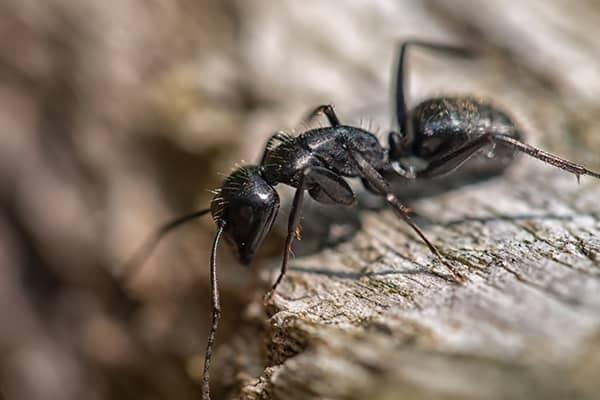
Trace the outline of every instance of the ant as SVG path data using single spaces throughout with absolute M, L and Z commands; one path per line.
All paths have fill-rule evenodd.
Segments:
M 588 175 L 600 179 L 600 174 L 522 142 L 520 131 L 505 113 L 489 104 L 470 97 L 439 97 L 424 101 L 408 112 L 406 104 L 404 86 L 405 55 L 409 46 L 416 46 L 470 58 L 473 53 L 467 49 L 446 45 L 413 40 L 402 43 L 399 49 L 396 77 L 396 118 L 399 131 L 391 131 L 388 136 L 388 149 L 384 147 L 372 133 L 357 127 L 341 124 L 331 105 L 321 105 L 308 115 L 308 121 L 323 113 L 331 126 L 311 129 L 296 137 L 280 132 L 274 133 L 267 142 L 259 164 L 243 166 L 230 174 L 216 192 L 210 207 L 171 221 L 158 230 L 134 256 L 130 265 L 140 265 L 163 236 L 178 226 L 210 213 L 217 226 L 210 254 L 210 277 L 212 296 L 212 323 L 205 355 L 202 388 L 203 399 L 210 399 L 209 380 L 210 367 L 216 332 L 221 314 L 216 269 L 216 254 L 222 236 L 232 245 L 240 262 L 245 265 L 249 263 L 271 229 L 279 209 L 279 197 L 274 187 L 280 183 L 296 188 L 290 212 L 284 252 L 279 275 L 266 295 L 265 300 L 270 298 L 285 275 L 294 239 L 299 236 L 301 213 L 305 192 L 319 203 L 348 206 L 355 202 L 355 195 L 345 178 L 360 178 L 367 190 L 383 198 L 399 218 L 403 219 L 418 235 L 438 259 L 447 267 L 455 281 L 462 282 L 465 278 L 442 255 L 409 216 L 410 210 L 399 201 L 384 176 L 393 173 L 412 179 L 436 177 L 453 171 L 481 150 L 498 147 L 503 155 L 510 156 L 519 151 L 576 175 Z M 416 159 L 420 160 L 421 168 L 417 168 L 408 161 Z M 498 164 L 498 170 L 507 165 Z

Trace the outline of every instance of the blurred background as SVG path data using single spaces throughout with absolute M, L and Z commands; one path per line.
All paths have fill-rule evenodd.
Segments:
M 480 59 L 464 61 L 414 50 L 410 58 L 410 104 L 437 94 L 469 93 L 492 99 L 507 110 L 525 127 L 529 141 L 598 169 L 600 106 L 600 3 L 594 0 L 497 2 L 428 0 L 422 1 L 378 0 L 374 1 L 164 0 L 2 0 L 0 7 L 0 391 L 5 399 L 198 399 L 209 317 L 208 253 L 215 226 L 209 217 L 182 228 L 164 241 L 140 272 L 127 282 L 120 278 L 123 264 L 155 227 L 171 218 L 209 205 L 210 193 L 237 162 L 255 163 L 268 136 L 278 129 L 300 133 L 302 116 L 319 103 L 334 103 L 343 121 L 375 129 L 383 136 L 393 125 L 389 111 L 391 74 L 397 42 L 409 37 L 466 45 L 480 49 Z M 241 322 L 245 303 L 264 292 L 265 273 L 259 278 L 260 266 L 277 263 L 285 227 L 280 223 L 250 269 L 238 265 L 225 247 L 219 257 L 223 319 L 217 343 L 224 344 Z M 234 397 L 236 364 L 212 371 L 216 398 Z

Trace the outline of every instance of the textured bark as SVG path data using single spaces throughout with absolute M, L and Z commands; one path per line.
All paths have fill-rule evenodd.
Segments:
M 173 217 L 208 205 L 213 190 L 235 162 L 257 160 L 268 136 L 275 130 L 302 131 L 301 116 L 319 103 L 333 103 L 344 122 L 386 132 L 390 127 L 389 91 L 397 42 L 409 37 L 471 46 L 481 51 L 479 59 L 461 60 L 416 49 L 410 56 L 409 105 L 433 95 L 466 93 L 493 99 L 518 120 L 530 142 L 599 170 L 600 54 L 598 48 L 600 3 L 591 0 L 569 1 L 380 0 L 376 1 L 262 0 L 4 0 L 0 8 L 0 395 L 4 399 L 198 399 L 209 318 L 208 249 L 215 229 L 210 217 L 167 238 L 132 282 L 120 281 L 122 263 L 157 225 Z M 432 268 L 444 271 L 406 227 L 369 196 L 361 196 L 361 208 L 339 209 L 306 204 L 303 240 L 297 245 L 295 266 L 265 315 L 261 298 L 266 290 L 254 288 L 253 273 L 265 263 L 277 268 L 287 214 L 283 206 L 279 222 L 249 269 L 240 267 L 224 245 L 218 263 L 223 315 L 213 373 L 213 399 L 238 395 L 288 398 L 317 397 L 397 397 L 397 392 L 423 397 L 515 393 L 560 395 L 572 387 L 590 394 L 598 366 L 597 303 L 597 183 L 584 179 L 580 187 L 569 177 L 523 159 L 504 177 L 445 193 L 448 182 L 396 187 L 421 216 L 419 223 L 450 258 L 472 278 L 466 286 L 453 286 L 427 273 Z
M 242 388 L 243 398 L 311 399 L 322 398 L 361 399 L 423 398 L 466 399 L 598 398 L 600 366 L 600 225 L 597 202 L 600 197 L 599 183 L 585 180 L 578 187 L 575 178 L 522 159 L 508 176 L 413 202 L 426 233 L 469 280 L 458 286 L 430 273 L 432 269 L 444 271 L 420 240 L 390 211 L 361 213 L 362 229 L 349 241 L 311 256 L 298 258 L 267 308 L 270 318 L 266 327 L 261 327 L 267 366 L 258 381 L 251 380 Z
M 381 399 L 414 398 L 468 399 L 599 398 L 600 388 L 600 229 L 599 212 L 600 184 L 587 178 L 578 186 L 574 177 L 523 157 L 503 176 L 443 192 L 447 182 L 428 181 L 415 190 L 397 184 L 397 193 L 406 195 L 428 237 L 469 277 L 466 285 L 454 285 L 430 273 L 445 270 L 410 229 L 387 210 L 369 205 L 347 211 L 309 205 L 304 217 L 304 242 L 284 283 L 267 307 L 266 323 L 260 290 L 248 309 L 241 332 L 221 348 L 219 366 L 232 397 L 276 399 Z M 469 43 L 482 51 L 480 60 L 466 62 L 415 54 L 411 56 L 410 103 L 440 93 L 474 93 L 502 104 L 523 127 L 527 140 L 598 168 L 597 101 L 589 95 L 599 91 L 598 75 L 585 73 L 600 66 L 600 59 L 591 38 L 596 28 L 585 15 L 597 15 L 599 7 L 590 1 L 573 10 L 565 3 L 529 2 L 505 7 L 498 3 L 427 1 L 361 13 L 335 6 L 321 14 L 331 36 L 319 43 L 302 41 L 301 36 L 283 36 L 267 58 L 258 40 L 247 56 L 257 92 L 268 98 L 301 92 L 317 81 L 325 89 L 339 81 L 353 82 L 327 94 L 347 122 L 345 111 L 386 98 L 396 36 L 443 37 L 445 42 Z M 246 27 L 255 41 L 278 13 L 277 7 L 265 8 L 255 4 L 245 10 L 254 17 Z M 316 37 L 320 31 L 319 19 L 300 3 L 294 4 L 286 29 L 311 26 Z M 294 58 L 294 51 L 311 54 L 320 54 L 309 62 L 320 67 L 321 74 L 299 73 L 307 59 Z M 280 80 L 270 68 L 283 58 L 296 60 Z M 349 21 L 369 32 L 366 36 L 348 36 L 341 21 Z M 389 127 L 389 114 L 374 119 L 383 128 Z M 337 41 L 339 47 L 318 53 L 324 45 Z M 380 85 L 362 85 L 373 75 Z M 355 48 L 362 48 L 360 60 L 353 58 Z M 384 30 L 396 21 L 394 35 Z M 358 113 L 373 119 L 373 109 Z

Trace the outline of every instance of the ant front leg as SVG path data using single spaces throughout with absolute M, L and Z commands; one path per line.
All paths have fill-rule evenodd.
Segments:
M 269 300 L 287 272 L 287 267 L 290 253 L 292 252 L 292 244 L 294 239 L 300 236 L 300 231 L 299 233 L 301 213 L 304 197 L 304 192 L 306 189 L 306 176 L 304 176 L 301 181 L 296 190 L 291 209 L 288 222 L 288 229 L 285 241 L 283 258 L 279 275 L 271 288 L 264 297 L 265 301 Z
M 287 272 L 287 267 L 292 248 L 293 240 L 300 237 L 300 222 L 305 190 L 309 190 L 310 195 L 316 200 L 321 203 L 328 204 L 336 204 L 346 206 L 352 205 L 355 201 L 355 195 L 351 188 L 343 178 L 332 171 L 322 167 L 310 167 L 303 171 L 301 182 L 297 186 L 292 205 L 288 222 L 288 228 L 280 272 L 270 291 L 265 296 L 265 301 L 269 300 Z
M 397 216 L 404 220 L 423 241 L 434 255 L 447 267 L 455 281 L 459 283 L 464 282 L 465 278 L 455 267 L 450 264 L 433 244 L 429 240 L 422 231 L 409 216 L 410 209 L 403 205 L 393 193 L 389 184 L 369 162 L 356 150 L 351 150 L 350 155 L 355 162 L 361 174 L 362 179 L 368 182 L 369 186 L 377 191 L 393 209 Z

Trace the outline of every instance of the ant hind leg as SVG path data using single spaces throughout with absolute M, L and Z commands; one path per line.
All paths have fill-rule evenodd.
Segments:
M 517 151 L 519 151 L 553 166 L 574 174 L 579 182 L 581 174 L 591 176 L 597 179 L 600 179 L 600 173 L 588 169 L 581 165 L 562 158 L 530 145 L 522 142 L 509 136 L 503 135 L 493 135 L 492 141 L 509 147 Z
M 467 58 L 471 58 L 476 54 L 473 50 L 463 47 L 417 40 L 408 40 L 401 43 L 399 48 L 395 73 L 395 89 L 394 98 L 396 102 L 396 117 L 398 126 L 403 134 L 406 134 L 407 122 L 406 88 L 405 86 L 406 76 L 405 65 L 406 53 L 409 46 L 411 47 L 415 46 L 427 49 L 444 52 L 450 55 Z
M 600 179 L 600 174 L 588 169 L 583 166 L 537 148 L 528 144 L 524 143 L 513 137 L 499 134 L 486 134 L 458 149 L 450 153 L 441 156 L 430 161 L 429 165 L 423 170 L 417 173 L 417 178 L 425 178 L 437 176 L 450 172 L 459 167 L 477 152 L 484 147 L 491 144 L 496 144 L 505 147 L 514 151 L 519 151 L 553 166 L 574 174 L 578 180 L 581 175 L 587 175 L 595 178 Z
M 361 177 L 369 183 L 370 187 L 376 190 L 378 194 L 384 197 L 386 201 L 392 208 L 398 217 L 408 224 L 427 246 L 432 253 L 448 268 L 455 282 L 460 283 L 464 282 L 465 278 L 454 266 L 450 264 L 440 252 L 429 240 L 415 222 L 409 217 L 410 209 L 403 205 L 393 193 L 389 184 L 379 173 L 359 152 L 354 150 L 350 153 L 361 173 Z
M 458 168 L 467 161 L 481 149 L 490 144 L 490 137 L 485 135 L 468 143 L 462 147 L 449 153 L 445 153 L 438 157 L 430 160 L 426 168 L 416 173 L 416 178 L 429 178 L 443 175 L 452 171 Z

